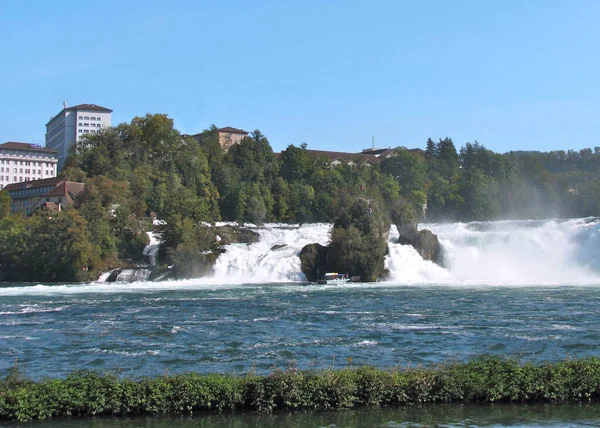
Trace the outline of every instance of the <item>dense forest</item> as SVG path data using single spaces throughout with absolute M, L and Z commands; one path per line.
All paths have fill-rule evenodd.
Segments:
M 207 232 L 205 224 L 220 221 L 260 224 L 264 222 L 334 222 L 360 199 L 373 201 L 389 219 L 403 216 L 410 219 L 421 216 L 425 202 L 427 206 L 425 221 L 450 221 L 593 216 L 600 214 L 600 147 L 573 151 L 494 153 L 476 141 L 465 143 L 458 151 L 451 139 L 427 140 L 425 151 L 410 151 L 402 146 L 377 165 L 332 165 L 327 158 L 315 157 L 304 144 L 299 147 L 292 145 L 278 155 L 274 153 L 267 138 L 258 129 L 224 153 L 219 143 L 215 126 L 195 137 L 184 137 L 174 127 L 173 120 L 162 114 L 148 114 L 100 133 L 85 136 L 69 159 L 61 175 L 64 179 L 86 182 L 86 187 L 69 209 L 50 215 L 43 211 L 30 217 L 10 214 L 10 199 L 6 192 L 0 192 L 0 280 L 75 281 L 92 279 L 101 271 L 139 258 L 147 239 L 145 231 L 152 229 L 152 216 L 165 221 L 160 230 L 165 241 L 161 255 L 164 263 L 172 264 L 200 253 L 214 244 L 214 236 Z

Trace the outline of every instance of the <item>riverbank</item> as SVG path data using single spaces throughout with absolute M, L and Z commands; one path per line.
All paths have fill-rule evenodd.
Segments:
M 480 358 L 466 363 L 448 364 L 427 368 L 397 368 L 386 370 L 369 367 L 347 367 L 342 369 L 313 372 L 299 371 L 293 367 L 264 376 L 249 373 L 244 376 L 221 374 L 188 374 L 142 379 L 122 378 L 90 372 L 76 372 L 63 379 L 47 379 L 37 382 L 26 379 L 15 369 L 0 382 L 0 420 L 26 421 L 68 416 L 99 416 L 169 415 L 232 411 L 271 412 L 298 410 L 318 410 L 434 404 L 586 402 L 597 401 L 600 396 L 600 358 L 591 358 L 540 364 L 520 363 L 515 359 Z

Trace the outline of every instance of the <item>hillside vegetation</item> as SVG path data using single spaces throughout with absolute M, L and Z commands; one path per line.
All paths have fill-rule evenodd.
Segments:
M 201 133 L 198 139 L 182 137 L 166 114 L 141 116 L 98 134 L 86 135 L 62 172 L 63 179 L 86 182 L 86 188 L 71 208 L 51 216 L 37 214 L 29 218 L 9 214 L 10 200 L 5 192 L 0 192 L 0 279 L 18 281 L 77 281 L 94 279 L 101 270 L 134 262 L 147 240 L 143 232 L 152 227 L 149 219 L 152 214 L 167 222 L 162 231 L 165 242 L 161 252 L 161 263 L 172 265 L 176 260 L 189 260 L 214 245 L 207 237 L 203 224 L 223 220 L 260 224 L 264 222 L 343 222 L 358 200 L 367 200 L 377 207 L 382 224 L 390 224 L 399 206 L 410 207 L 410 212 L 421 213 L 423 205 L 427 201 L 427 221 L 463 221 L 514 218 L 579 217 L 600 215 L 600 147 L 575 151 L 494 153 L 477 142 L 465 143 L 458 151 L 450 138 L 427 141 L 424 154 L 398 147 L 392 157 L 383 160 L 377 165 L 331 165 L 328 159 L 314 156 L 304 146 L 291 145 L 276 157 L 267 138 L 258 129 L 226 153 L 220 148 L 215 126 Z M 352 235 L 355 225 L 337 233 Z

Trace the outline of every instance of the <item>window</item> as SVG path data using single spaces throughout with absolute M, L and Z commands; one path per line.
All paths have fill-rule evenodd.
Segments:
M 19 170 L 20 173 L 23 173 L 23 169 L 21 167 Z
M 82 118 L 83 120 L 83 116 L 79 116 L 80 121 Z
M 38 175 L 42 175 L 42 170 L 38 170 Z
M 89 133 L 89 130 L 85 129 L 87 130 L 84 130 L 84 133 Z
M 102 119 L 99 117 L 98 117 L 95 119 L 99 121 Z
M 85 115 L 84 120 L 89 120 L 89 118 L 90 117 L 86 116 Z
M 83 122 L 82 124 L 80 121 L 79 126 L 83 126 Z
M 83 133 L 83 131 L 84 130 L 80 129 L 79 128 L 78 133 Z
M 62 203 L 62 197 L 58 197 L 58 203 Z
M 97 119 L 94 117 L 90 117 L 90 120 L 94 121 Z

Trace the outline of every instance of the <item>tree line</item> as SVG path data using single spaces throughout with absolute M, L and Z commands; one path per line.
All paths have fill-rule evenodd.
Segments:
M 226 152 L 221 148 L 217 129 L 213 126 L 195 137 L 184 136 L 176 130 L 172 119 L 163 114 L 148 114 L 99 133 L 85 136 L 67 161 L 60 177 L 68 180 L 85 182 L 86 186 L 71 208 L 59 213 L 40 212 L 28 218 L 9 214 L 10 200 L 5 192 L 0 193 L 0 275 L 6 280 L 51 281 L 79 281 L 94 278 L 101 270 L 137 260 L 147 239 L 144 232 L 152 228 L 151 214 L 164 221 L 161 231 L 165 242 L 161 249 L 161 258 L 165 264 L 202 252 L 214 245 L 205 230 L 205 224 L 220 221 L 260 224 L 264 222 L 335 222 L 361 198 L 378 205 L 383 216 L 396 222 L 417 220 L 427 203 L 426 221 L 465 221 L 503 219 L 594 216 L 600 214 L 600 148 L 571 151 L 494 153 L 476 141 L 466 143 L 458 151 L 451 139 L 427 140 L 425 152 L 416 152 L 400 147 L 376 165 L 361 164 L 333 166 L 328 158 L 313 155 L 305 144 L 288 146 L 281 154 L 275 154 L 266 136 L 257 129 Z

